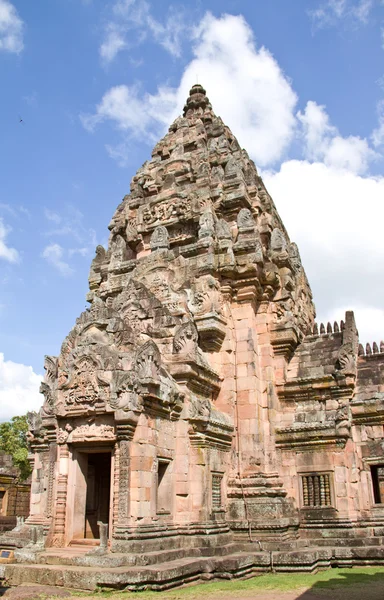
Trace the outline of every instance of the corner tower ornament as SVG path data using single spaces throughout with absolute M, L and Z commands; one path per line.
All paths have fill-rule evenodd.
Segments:
M 206 570 L 204 548 L 215 548 L 208 567 L 212 572 L 245 574 L 269 565 L 270 551 L 288 542 L 274 560 L 274 569 L 314 569 L 321 556 L 321 566 L 358 562 L 384 562 L 382 528 L 384 517 L 384 415 L 383 344 L 364 354 L 351 311 L 340 325 L 317 328 L 311 292 L 296 245 L 291 241 L 253 162 L 229 129 L 214 113 L 202 85 L 193 85 L 183 111 L 131 181 L 131 188 L 112 217 L 108 250 L 98 245 L 89 276 L 89 309 L 82 313 L 63 343 L 59 357 L 46 357 L 46 377 L 41 389 L 45 399 L 40 415 L 31 415 L 29 434 L 33 472 L 31 511 L 21 534 L 18 530 L 18 561 L 46 562 L 41 548 L 70 547 L 73 558 L 77 547 L 103 538 L 102 551 L 74 557 L 72 569 L 84 569 L 65 585 L 150 587 L 188 581 L 187 570 L 171 561 L 169 570 L 142 566 L 139 579 L 129 565 L 142 565 L 140 553 L 152 552 L 153 562 L 162 562 L 163 550 L 179 549 L 173 558 L 190 557 L 194 577 Z M 20 564 L 6 566 L 8 581 L 21 583 L 33 575 Z M 367 538 L 348 547 L 342 528 L 348 528 L 348 538 Z M 319 540 L 322 552 L 302 550 L 301 537 L 314 550 Z M 231 541 L 247 544 L 240 556 Z M 100 571 L 100 565 L 115 567 L 114 573 Z M 235 553 L 228 565 L 223 557 Z

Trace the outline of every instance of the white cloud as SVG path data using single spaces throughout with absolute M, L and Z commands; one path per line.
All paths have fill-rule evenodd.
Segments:
M 19 54 L 24 48 L 23 39 L 23 34 L 24 26 L 23 22 L 20 18 L 14 5 L 7 0 L 0 0 L 0 51 L 2 51 Z
M 108 90 L 97 107 L 95 115 L 82 116 L 83 125 L 90 130 L 103 121 L 112 120 L 120 130 L 125 131 L 128 135 L 144 137 L 151 143 L 163 133 L 167 125 L 181 112 L 190 87 L 199 79 L 207 88 L 207 92 L 215 110 L 236 133 L 240 143 L 247 148 L 259 165 L 271 164 L 280 158 L 292 139 L 295 127 L 294 109 L 297 99 L 290 83 L 269 51 L 263 47 L 257 49 L 252 31 L 242 16 L 223 15 L 220 19 L 208 13 L 195 30 L 193 46 L 194 59 L 187 65 L 178 88 L 159 87 L 156 94 L 141 94 L 137 86 L 117 86 Z
M 364 24 L 368 22 L 375 0 L 327 0 L 319 5 L 317 9 L 309 11 L 310 16 L 311 16 L 316 27 L 321 28 L 334 25 L 341 22 L 345 23 Z
M 343 138 L 338 131 L 330 122 L 324 106 L 317 105 L 316 102 L 309 101 L 306 106 L 304 113 L 299 112 L 297 116 L 302 125 L 305 144 L 305 157 L 310 160 L 322 160 L 326 165 L 342 169 L 346 169 L 354 173 L 359 174 L 366 172 L 368 168 L 369 162 L 375 158 L 375 154 L 369 146 L 367 140 L 354 136 L 350 136 Z
M 80 117 L 85 128 L 91 131 L 100 123 L 106 120 L 113 120 L 119 129 L 125 131 L 129 131 L 138 136 L 146 134 L 152 127 L 156 126 L 156 117 L 150 114 L 148 107 L 148 99 L 149 95 L 146 95 L 146 101 L 142 102 L 139 97 L 138 88 L 121 85 L 112 88 L 104 95 L 101 102 L 98 106 L 94 115 L 88 115 Z
M 186 19 L 184 12 L 179 8 L 170 7 L 166 18 L 163 23 L 153 17 L 150 5 L 146 0 L 118 0 L 113 6 L 113 14 L 114 20 L 108 22 L 105 28 L 105 38 L 100 47 L 99 53 L 104 63 L 110 63 L 120 51 L 141 43 L 150 36 L 152 40 L 162 46 L 172 55 L 178 58 L 181 54 L 181 46 L 182 40 L 190 26 Z
M 100 55 L 104 62 L 108 63 L 111 62 L 120 51 L 127 47 L 127 43 L 125 37 L 124 32 L 120 31 L 113 23 L 110 23 L 107 28 L 106 35 L 104 40 L 100 47 Z
M 343 170 L 317 162 L 291 160 L 282 164 L 278 172 L 264 174 L 264 180 L 275 202 L 292 240 L 298 244 L 305 269 L 314 294 L 319 320 L 339 320 L 344 318 L 345 307 L 356 310 L 357 325 L 363 340 L 371 341 L 380 335 L 384 339 L 383 320 L 376 319 L 377 311 L 382 311 L 384 268 L 384 247 L 381 242 L 384 217 L 384 177 L 362 177 L 351 171 Z M 362 313 L 362 322 L 358 321 Z M 372 332 L 376 328 L 376 335 Z
M 67 262 L 63 261 L 64 254 L 64 250 L 58 243 L 54 243 L 47 246 L 42 253 L 42 257 L 50 264 L 63 276 L 70 276 L 74 272 Z
M 0 259 L 3 259 L 9 262 L 14 263 L 18 262 L 21 259 L 17 250 L 6 245 L 6 237 L 10 231 L 10 227 L 6 227 L 2 219 L 0 217 Z
M 8 420 L 14 416 L 19 416 L 24 414 L 28 411 L 38 410 L 43 402 L 43 398 L 39 392 L 39 386 L 43 376 L 34 373 L 32 367 L 10 361 L 4 360 L 4 354 L 0 352 L 0 421 Z

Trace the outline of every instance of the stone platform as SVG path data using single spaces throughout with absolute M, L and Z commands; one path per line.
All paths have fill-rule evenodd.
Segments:
M 384 565 L 384 544 L 376 537 L 376 543 L 346 548 L 341 545 L 335 545 L 331 547 L 299 547 L 294 550 L 259 550 L 258 544 L 244 545 L 241 551 L 234 544 L 226 549 L 227 554 L 210 556 L 196 549 L 187 556 L 180 558 L 180 550 L 149 553 L 142 555 L 133 555 L 108 553 L 103 556 L 95 556 L 84 548 L 76 547 L 42 552 L 38 557 L 38 564 L 15 564 L 0 566 L 0 577 L 7 586 L 17 586 L 27 584 L 37 584 L 92 591 L 105 588 L 138 591 L 146 589 L 163 590 L 182 585 L 214 579 L 226 579 L 248 577 L 267 572 L 309 572 L 332 567 L 344 567 L 378 565 Z M 303 546 L 304 540 L 299 540 L 298 546 Z M 288 547 L 288 542 L 281 545 Z

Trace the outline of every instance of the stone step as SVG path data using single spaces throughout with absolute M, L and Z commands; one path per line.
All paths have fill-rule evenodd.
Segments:
M 174 560 L 187 557 L 198 557 L 225 556 L 236 553 L 241 551 L 242 545 L 234 543 L 222 546 L 191 549 L 176 549 L 142 553 L 138 554 L 128 553 L 116 553 L 110 552 L 106 555 L 102 555 L 102 559 L 104 566 L 118 567 L 121 566 L 146 566 L 161 563 L 165 563 Z M 49 549 L 39 555 L 38 561 L 42 564 L 53 565 L 61 565 L 93 566 L 100 563 L 100 554 L 89 552 L 89 548 L 70 546 L 68 548 L 58 549 Z
M 223 557 L 204 557 L 196 558 L 190 557 L 157 564 L 155 568 L 151 566 L 113 567 L 100 566 L 96 567 L 91 567 L 67 565 L 16 564 L 8 565 L 9 569 L 4 567 L 4 576 L 7 585 L 14 586 L 30 583 L 59 586 L 76 589 L 91 590 L 101 588 L 133 589 L 137 590 L 150 588 L 156 590 L 166 589 L 179 585 L 213 577 L 223 578 L 234 577 L 242 577 L 253 574 L 264 569 L 268 569 L 269 555 L 263 553 L 255 561 L 255 556 L 244 553 L 238 553 Z M 99 556 L 99 565 L 103 564 L 103 557 Z
M 151 589 L 162 590 L 188 583 L 215 578 L 247 577 L 273 570 L 279 572 L 312 572 L 318 569 L 340 566 L 369 565 L 384 565 L 384 546 L 372 546 L 371 547 L 337 548 L 309 548 L 287 552 L 282 551 L 260 552 L 239 552 L 226 556 L 204 557 L 188 557 L 154 565 L 112 567 L 105 564 L 103 555 L 98 557 L 98 566 L 91 567 L 68 565 L 32 564 L 15 564 L 0 566 L 0 579 L 3 578 L 6 585 L 14 586 L 26 584 L 34 584 L 60 586 L 73 589 L 94 590 L 103 588 L 133 590 Z

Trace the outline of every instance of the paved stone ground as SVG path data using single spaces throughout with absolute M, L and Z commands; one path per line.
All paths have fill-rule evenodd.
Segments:
M 11 588 L 0 588 L 0 596 L 6 600 L 31 600 L 43 598 L 63 597 L 67 597 L 71 596 L 70 592 L 62 588 L 40 585 L 27 585 Z

